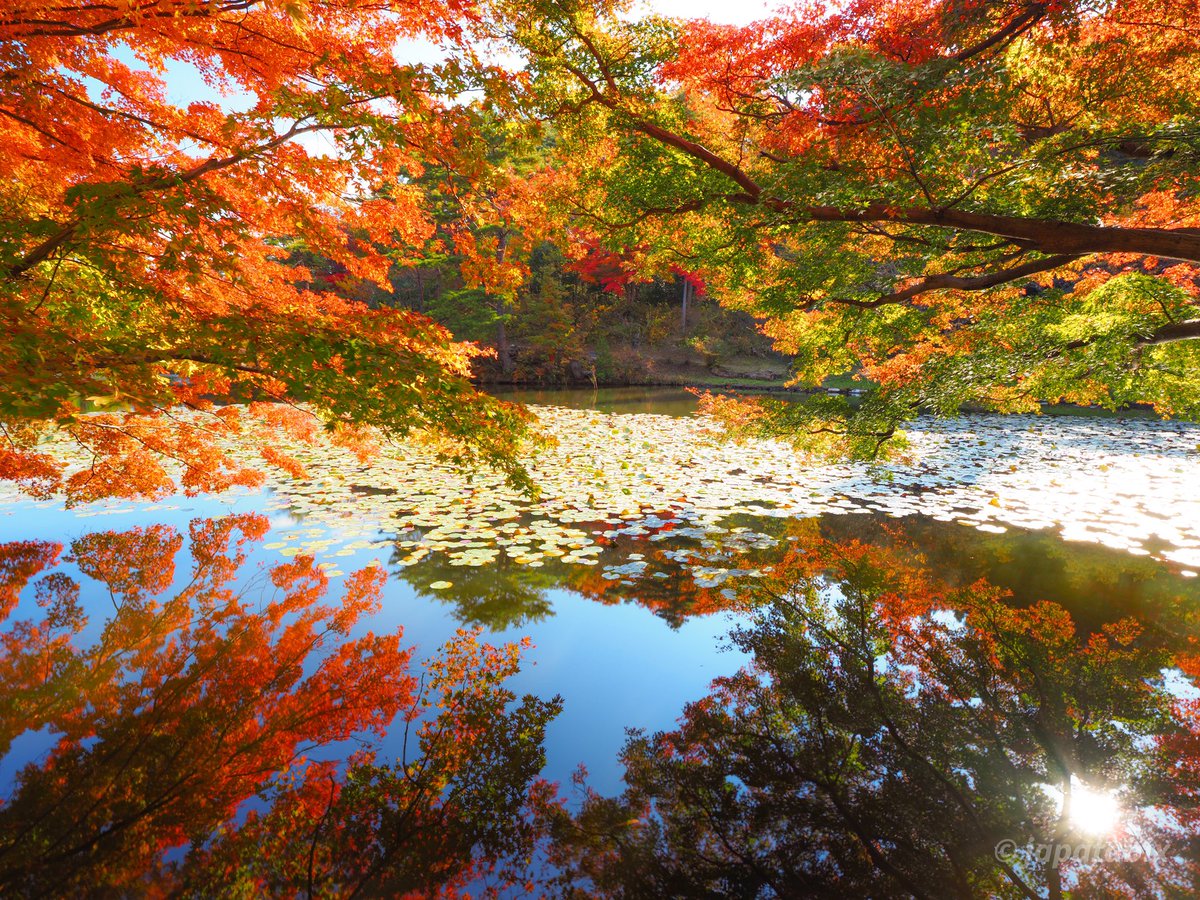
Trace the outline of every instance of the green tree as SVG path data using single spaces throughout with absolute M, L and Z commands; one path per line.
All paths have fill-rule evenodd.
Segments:
M 827 399 L 807 405 L 762 403 L 743 409 L 774 431 L 841 452 L 874 456 L 919 409 L 948 415 L 968 403 L 1004 410 L 1037 410 L 1039 401 L 1066 400 L 1112 407 L 1145 401 L 1164 415 L 1200 416 L 1197 299 L 1200 295 L 1200 83 L 1200 43 L 1183 0 L 1122 0 L 1101 6 L 1088 2 L 907 3 L 859 0 L 832 11 L 806 7 L 742 28 L 624 16 L 613 3 L 498 3 L 496 28 L 528 55 L 535 109 L 554 120 L 572 190 L 561 214 L 616 246 L 639 246 L 652 261 L 686 258 L 722 302 L 763 315 L 778 348 L 794 357 L 797 382 L 816 386 L 832 375 L 861 375 L 868 399 L 857 406 Z

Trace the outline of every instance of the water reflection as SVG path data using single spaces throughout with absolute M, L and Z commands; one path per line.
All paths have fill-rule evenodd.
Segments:
M 753 567 L 777 555 L 779 538 L 744 525 L 678 528 L 672 523 L 646 528 L 641 536 L 596 537 L 586 557 L 566 560 L 550 555 L 533 563 L 517 562 L 501 554 L 485 567 L 455 566 L 439 556 L 431 556 L 397 569 L 397 576 L 435 599 L 452 605 L 457 619 L 466 625 L 482 625 L 495 631 L 530 625 L 553 614 L 552 591 L 565 590 L 603 604 L 634 603 L 649 609 L 675 629 L 691 617 L 740 609 L 737 592 L 725 585 L 730 578 L 758 571 Z M 787 528 L 780 519 L 755 521 L 758 526 L 781 535 Z M 582 530 L 605 523 L 581 523 Z M 392 556 L 393 563 L 404 555 L 402 550 Z
M 1197 830 L 1197 693 L 1190 679 L 1200 671 L 1193 636 L 1144 627 L 1132 617 L 1114 617 L 1094 630 L 1083 629 L 1063 605 L 1050 601 L 1018 606 L 1010 594 L 982 580 L 963 585 L 942 576 L 899 539 L 881 545 L 816 537 L 798 544 L 751 592 L 764 601 L 753 621 L 736 631 L 732 640 L 755 661 L 734 677 L 718 679 L 710 695 L 688 706 L 676 730 L 632 737 L 623 754 L 628 789 L 618 798 L 588 794 L 578 815 L 562 822 L 559 862 L 577 879 L 590 879 L 605 896 L 1063 896 L 1137 896 L 1191 893 L 1197 886 L 1200 834 Z
M 25 757 L 0 813 L 0 894 L 41 896 L 218 895 L 322 896 L 431 894 L 487 881 L 505 883 L 531 850 L 548 788 L 540 780 L 544 728 L 558 711 L 558 700 L 516 699 L 502 684 L 517 669 L 518 647 L 492 648 L 465 631 L 417 679 L 399 633 L 376 635 L 360 626 L 377 609 L 385 575 L 377 566 L 348 576 L 341 597 L 327 599 L 328 579 L 308 556 L 259 572 L 243 572 L 246 545 L 262 537 L 267 520 L 252 515 L 191 522 L 183 589 L 173 589 L 183 536 L 166 526 L 89 535 L 70 545 L 18 541 L 0 547 L 6 629 L 1 636 L 0 667 L 5 687 L 0 715 L 0 740 L 6 753 Z M 374 744 L 390 727 L 403 733 L 406 751 L 400 760 L 379 760 Z M 58 567 L 72 567 L 107 594 L 112 606 L 81 605 L 81 580 Z M 11 614 L 26 586 L 32 601 L 15 622 Z M 35 753 L 15 740 L 40 735 L 45 739 Z
M 594 533 L 594 551 L 585 565 L 548 555 L 534 564 L 519 563 L 502 554 L 485 567 L 457 566 L 434 554 L 395 570 L 396 575 L 433 599 L 450 605 L 460 623 L 498 631 L 531 625 L 553 614 L 553 591 L 565 589 L 601 603 L 634 603 L 649 609 L 674 628 L 693 617 L 742 610 L 758 601 L 744 588 L 734 590 L 733 579 L 764 575 L 790 546 L 815 540 L 859 542 L 890 551 L 905 565 L 930 567 L 949 585 L 962 586 L 983 579 L 1010 592 L 1012 605 L 1025 605 L 1050 597 L 1065 606 L 1081 626 L 1094 629 L 1116 616 L 1137 616 L 1143 623 L 1167 629 L 1189 629 L 1200 610 L 1200 579 L 1181 578 L 1177 568 L 1153 559 L 1091 544 L 1065 542 L 1052 532 L 1011 531 L 998 535 L 922 516 L 892 519 L 883 515 L 837 515 L 801 521 L 757 515 L 738 515 L 709 526 L 680 526 L 669 520 L 643 527 L 641 535 L 603 536 L 604 522 L 579 524 L 580 531 Z M 397 549 L 391 561 L 402 560 L 406 552 Z
M 69 544 L 21 540 L 0 546 L 0 747 L 3 771 L 16 772 L 0 811 L 0 895 L 446 896 L 459 892 L 583 896 L 1105 896 L 1186 895 L 1200 886 L 1200 695 L 1196 588 L 1155 562 L 1033 534 L 996 535 L 916 518 L 889 524 L 863 515 L 804 521 L 743 517 L 701 530 L 665 525 L 598 541 L 591 561 L 451 567 L 433 558 L 388 573 L 386 563 L 351 572 L 335 596 L 318 562 L 305 554 L 269 568 L 253 565 L 249 551 L 269 530 L 263 516 L 195 519 L 184 533 L 165 525 L 88 534 Z M 601 604 L 639 603 L 671 624 L 733 609 L 742 619 L 731 640 L 752 662 L 686 708 L 674 729 L 632 736 L 621 755 L 627 789 L 617 797 L 543 782 L 545 731 L 562 706 L 553 683 L 519 700 L 506 684 L 518 671 L 519 647 L 490 647 L 466 630 L 422 668 L 395 629 L 372 633 L 390 577 L 406 579 L 466 621 L 506 628 L 551 616 L 554 592 L 568 590 Z
M 576 409 L 592 409 L 607 413 L 646 413 L 676 416 L 689 416 L 696 412 L 698 405 L 697 397 L 684 388 L 635 386 L 621 387 L 603 387 L 592 390 L 573 388 L 554 388 L 532 389 L 493 385 L 488 388 L 489 392 L 501 398 L 534 405 L 559 406 Z

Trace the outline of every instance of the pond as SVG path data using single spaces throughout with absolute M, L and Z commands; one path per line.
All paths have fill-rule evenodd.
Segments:
M 498 386 L 490 389 L 491 393 L 502 398 L 529 404 L 577 409 L 590 409 L 605 413 L 640 413 L 682 416 L 693 414 L 699 405 L 696 396 L 681 388 L 654 386 L 601 387 L 595 389 L 561 388 L 527 389 Z
M 297 449 L 309 478 L 223 496 L 77 506 L 0 497 L 3 717 L 0 894 L 436 895 L 440 892 L 676 896 L 1044 896 L 1071 889 L 1120 895 L 1192 890 L 1200 845 L 1200 655 L 1200 428 L 1139 420 L 982 415 L 915 425 L 910 459 L 878 466 L 809 463 L 775 442 L 722 442 L 682 390 L 625 389 L 524 394 L 555 441 L 533 466 L 542 493 L 528 498 L 486 473 L 459 473 L 421 447 L 397 447 L 367 465 L 339 452 Z

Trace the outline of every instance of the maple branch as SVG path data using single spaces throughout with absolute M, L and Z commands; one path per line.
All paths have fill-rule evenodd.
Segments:
M 145 185 L 137 186 L 142 190 L 151 191 L 194 181 L 212 172 L 238 164 L 266 151 L 273 149 L 302 134 L 338 127 L 332 124 L 315 123 L 301 126 L 302 118 L 291 125 L 288 130 L 259 145 L 235 152 L 225 157 L 211 158 L 203 163 L 177 174 L 148 181 Z
M 248 363 L 239 363 L 229 360 L 220 360 L 204 354 L 189 351 L 177 353 L 169 352 L 151 357 L 144 357 L 136 361 L 140 364 L 158 364 L 174 362 L 190 362 L 217 367 L 246 374 L 265 376 L 271 376 L 272 373 L 261 367 L 252 365 Z M 127 358 L 120 361 L 127 362 Z
M 592 56 L 612 94 L 601 91 L 597 84 L 576 66 L 564 62 L 564 67 L 586 87 L 592 100 L 615 112 L 627 115 L 632 127 L 663 144 L 674 147 L 730 178 L 752 199 L 757 201 L 763 189 L 742 169 L 700 144 L 634 114 L 623 108 L 619 102 L 616 83 L 598 48 L 572 22 L 572 30 Z
M 825 207 L 809 207 L 807 211 L 813 220 L 838 221 L 893 221 L 978 232 L 1024 242 L 1032 249 L 1055 254 L 1080 255 L 1090 253 L 1130 253 L 1156 256 L 1190 262 L 1200 262 L 1200 229 L 1188 228 L 1171 229 L 1092 225 L 1048 219 L 1037 219 L 997 214 L 929 208 L 897 208 L 881 204 L 872 204 L 861 210 L 842 210 Z
M 637 128 L 658 140 L 658 132 L 663 132 L 662 142 L 682 150 L 748 188 L 745 192 L 725 194 L 724 199 L 743 205 L 761 205 L 772 211 L 793 213 L 793 222 L 893 223 L 945 228 L 1001 237 L 1026 248 L 1049 254 L 1074 257 L 1095 253 L 1126 253 L 1200 263 L 1200 228 L 1154 228 L 1096 225 L 936 207 L 901 207 L 879 202 L 856 208 L 814 205 L 762 194 L 761 187 L 743 172 L 701 146 L 656 126 Z
M 1161 326 L 1149 334 L 1140 338 L 1137 342 L 1137 346 L 1154 346 L 1190 340 L 1200 339 L 1200 319 L 1191 319 Z
M 279 146 L 296 136 L 310 132 L 337 127 L 333 124 L 317 123 L 302 125 L 303 119 L 299 119 L 284 132 L 271 139 L 253 147 L 245 148 L 223 157 L 213 157 L 188 169 L 168 175 L 162 175 L 127 184 L 126 198 L 138 197 L 146 193 L 162 190 L 193 182 L 213 172 L 236 165 Z M 56 232 L 3 271 L 3 278 L 8 279 L 18 278 L 47 259 L 57 250 L 76 235 L 85 222 L 85 218 L 77 217 Z
M 1098 148 L 1112 148 L 1136 158 L 1147 159 L 1158 157 L 1166 158 L 1174 155 L 1174 149 L 1155 150 L 1154 143 L 1168 138 L 1157 135 L 1113 135 L 1095 137 L 1073 143 L 1055 150 L 1050 156 L 1060 157 L 1083 150 Z M 1026 166 L 1037 164 L 1039 160 L 1035 157 L 1023 157 L 1013 162 L 982 174 L 971 182 L 951 200 L 941 205 L 945 208 L 954 207 L 971 197 L 978 188 L 989 182 Z M 1032 142 L 1053 134 L 1041 136 L 1034 134 L 1035 128 L 1029 125 L 1022 136 L 1028 141 Z M 1194 133 L 1184 132 L 1177 137 L 1196 137 Z M 1059 133 L 1057 129 L 1045 129 L 1049 132 Z
M 572 198 L 567 201 L 580 213 L 608 228 L 619 229 L 631 228 L 654 216 L 682 214 L 701 210 L 714 201 L 709 198 L 703 198 L 686 201 L 671 207 L 644 207 L 639 214 L 630 219 L 619 222 L 612 222 L 586 207 L 577 200 Z
M 123 110 L 101 105 L 52 85 L 38 82 L 38 87 L 56 94 L 71 102 L 75 103 L 107 117 L 117 117 L 136 122 L 154 130 L 165 130 L 170 127 L 175 128 L 182 134 L 197 141 L 211 145 L 216 143 L 215 139 L 206 137 L 195 131 L 186 127 L 172 126 Z M 42 133 L 61 143 L 63 143 L 43 130 Z
M 1042 1 L 1029 4 L 1002 28 L 981 41 L 944 58 L 950 61 L 958 63 L 966 62 L 997 47 L 1003 47 L 1027 31 L 1044 18 L 1048 10 L 1048 5 Z M 877 113 L 866 116 L 857 116 L 847 119 L 834 119 L 818 116 L 817 120 L 820 124 L 841 127 L 854 127 L 872 124 L 888 113 L 889 109 L 893 111 L 911 107 L 921 92 L 918 92 L 902 102 L 881 108 Z M 771 93 L 770 98 L 778 101 L 783 98 Z M 794 109 L 793 105 L 784 101 L 789 109 Z
M 330 797 L 323 814 L 314 827 L 308 854 L 306 896 L 310 900 L 314 897 L 315 869 L 315 858 L 319 835 L 331 815 L 338 792 L 337 783 L 334 777 L 331 773 L 329 777 L 331 786 L 330 791 Z
M 1040 2 L 1030 3 L 1002 28 L 985 39 L 952 55 L 951 59 L 960 62 L 968 60 L 998 46 L 1009 42 L 1022 34 L 1042 19 L 1048 10 L 1047 4 Z
M 1153 28 L 1181 32 L 1188 35 L 1200 35 L 1200 28 L 1193 28 L 1165 22 L 1153 22 L 1116 18 L 1111 19 L 1116 24 L 1140 28 Z
M 75 234 L 80 224 L 78 220 L 63 227 L 7 269 L 4 274 L 5 279 L 10 279 L 19 277 L 46 260 Z
M 41 37 L 81 37 L 98 36 L 106 33 L 143 27 L 146 20 L 171 20 L 180 18 L 201 19 L 212 19 L 229 12 L 246 11 L 259 4 L 262 0 L 242 0 L 198 6 L 188 3 L 182 3 L 162 9 L 158 0 L 146 4 L 123 9 L 116 5 L 102 4 L 69 9 L 73 13 L 100 11 L 124 12 L 91 25 L 82 25 L 68 19 L 43 18 L 33 14 L 26 18 L 11 18 L 6 23 L 7 39 L 17 40 Z M 159 11 L 151 11 L 156 7 L 160 7 Z
M 580 69 L 566 62 L 564 66 L 588 89 L 591 100 L 627 117 L 630 127 L 660 143 L 676 149 L 736 183 L 743 191 L 724 196 L 733 203 L 764 206 L 775 212 L 792 212 L 798 221 L 856 223 L 894 222 L 945 228 L 995 235 L 1049 255 L 1074 257 L 1091 253 L 1130 253 L 1200 263 L 1200 229 L 1138 228 L 1096 225 L 952 209 L 931 204 L 927 207 L 902 207 L 874 202 L 858 209 L 819 205 L 764 195 L 762 187 L 746 171 L 700 143 L 661 126 L 623 107 L 618 98 L 606 93 Z M 606 71 L 597 51 L 591 43 L 587 44 L 602 72 Z
M 902 207 L 880 202 L 856 208 L 815 205 L 768 196 L 757 202 L 774 211 L 794 212 L 793 222 L 883 223 L 887 222 L 934 227 L 987 234 L 1006 239 L 1027 249 L 1050 254 L 1076 256 L 1097 253 L 1126 253 L 1152 256 L 1189 262 L 1200 262 L 1200 228 L 1147 228 L 1097 225 L 978 212 L 962 211 L 940 207 Z M 729 195 L 737 203 L 755 202 L 741 196 Z
M 762 192 L 761 186 L 739 167 L 700 144 L 690 140 L 648 121 L 635 119 L 632 125 L 635 129 L 664 144 L 680 150 L 728 177 L 741 187 L 750 202 L 758 202 Z
M 931 192 L 920 174 L 917 162 L 910 146 L 905 142 L 893 120 L 891 113 L 874 97 L 871 91 L 867 88 L 866 93 L 869 99 L 877 106 L 882 108 L 882 117 L 905 159 L 906 165 L 911 176 L 928 202 L 933 206 L 936 202 Z
M 1132 347 L 1136 349 L 1192 340 L 1200 339 L 1200 319 L 1192 319 L 1180 322 L 1168 323 L 1141 335 L 1135 335 Z M 1044 359 L 1051 360 L 1062 358 L 1068 351 L 1084 349 L 1097 343 L 1103 339 L 1105 335 L 1095 335 L 1071 341 L 1051 350 L 1045 354 Z M 1178 377 L 1180 373 L 1170 372 Z
M 22 115 L 9 109 L 0 107 L 0 114 L 19 122 L 30 128 L 52 142 L 70 150 L 74 150 L 75 148 L 37 123 Z
M 931 291 L 951 289 L 969 291 L 978 291 L 1001 285 L 1021 278 L 1055 269 L 1079 259 L 1079 255 L 1057 255 L 1027 262 L 1021 265 L 985 274 L 972 276 L 961 276 L 951 273 L 930 275 L 905 288 L 869 301 L 847 299 L 833 299 L 829 302 L 869 308 L 904 302 Z

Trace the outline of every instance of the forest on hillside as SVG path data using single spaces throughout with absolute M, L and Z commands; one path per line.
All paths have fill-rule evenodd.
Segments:
M 474 376 L 482 382 L 551 385 L 703 384 L 712 382 L 782 384 L 788 372 L 787 357 L 775 351 L 752 313 L 722 306 L 705 293 L 703 279 L 682 271 L 640 278 L 632 261 L 597 246 L 575 259 L 551 242 L 543 242 L 530 252 L 529 275 L 509 298 L 498 298 L 468 283 L 461 272 L 464 259 L 442 233 L 431 242 L 418 265 L 392 265 L 385 285 L 356 278 L 335 262 L 296 248 L 289 260 L 309 272 L 311 289 L 363 302 L 372 307 L 409 309 L 427 316 L 449 329 L 456 339 L 480 343 L 494 352 L 474 361 Z

